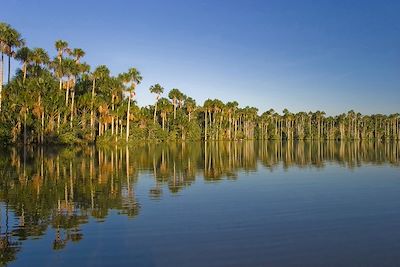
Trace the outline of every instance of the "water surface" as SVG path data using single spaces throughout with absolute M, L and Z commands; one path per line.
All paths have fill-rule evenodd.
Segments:
M 91 147 L 57 148 L 30 147 L 26 148 L 10 148 L 0 153 L 0 202 L 1 216 L 0 265 L 21 266 L 157 266 L 400 266 L 400 145 L 395 143 L 327 143 L 221 142 L 217 143 L 198 143 L 149 145 L 133 148 L 117 147 L 102 149 Z

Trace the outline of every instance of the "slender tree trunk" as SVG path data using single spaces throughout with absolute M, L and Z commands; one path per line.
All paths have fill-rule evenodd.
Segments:
M 44 141 L 44 131 L 45 127 L 44 125 L 45 117 L 45 113 L 43 110 L 41 118 L 41 142 L 43 145 Z
M 58 111 L 57 122 L 57 134 L 59 134 L 60 124 L 61 117 L 61 113 L 59 112 Z
M 99 118 L 98 127 L 98 136 L 102 136 L 102 124 Z
M 74 103 L 75 93 L 75 89 L 73 89 L 71 93 L 71 99 L 72 97 L 71 104 L 71 110 L 70 121 L 70 125 L 71 129 L 73 127 L 74 111 Z
M 25 111 L 24 114 L 24 145 L 28 144 L 27 143 L 27 111 Z
M 129 95 L 128 103 L 127 118 L 126 133 L 126 142 L 128 142 L 129 138 L 129 134 L 130 114 L 131 99 L 131 95 Z
M 113 94 L 112 96 L 112 112 L 113 110 L 112 119 L 112 126 L 111 124 L 112 132 L 112 137 L 114 134 L 114 98 L 115 98 Z
M 229 114 L 229 140 L 233 139 L 232 138 L 232 117 L 230 116 L 232 116 L 230 112 Z
M 165 130 L 165 119 L 166 115 L 167 114 L 163 113 L 162 118 L 162 129 Z
M 7 81 L 8 85 L 10 83 L 11 71 L 11 57 L 12 56 L 8 55 L 8 77 Z
M 176 118 L 176 112 L 177 106 L 175 97 L 173 101 L 174 109 L 174 121 Z
M 115 124 L 116 129 L 115 127 L 115 135 L 116 139 L 115 139 L 117 142 L 119 130 L 119 118 L 117 115 L 116 119 Z
M 63 76 L 61 73 L 60 77 L 61 76 L 59 79 L 59 91 L 62 91 L 62 76 Z M 61 53 L 61 57 L 59 54 L 59 66 L 61 70 L 62 73 L 62 52 Z
M 96 80 L 97 79 L 93 78 L 92 88 L 91 105 L 91 116 L 90 114 L 91 123 L 90 121 L 91 127 L 91 136 L 92 142 L 94 139 L 94 106 L 95 90 Z
M 207 141 L 207 132 L 208 128 L 207 115 L 207 109 L 204 114 L 205 114 L 205 141 Z
M 3 78 L 4 62 L 4 54 L 2 51 L 0 61 L 0 113 L 2 109 L 2 96 L 3 82 Z
M 23 65 L 23 82 L 24 84 L 26 79 L 27 73 L 27 62 L 24 62 Z
M 69 82 L 67 82 L 67 85 L 65 99 L 65 104 L 68 108 L 69 98 Z
M 156 120 L 157 110 L 157 100 L 155 104 L 154 116 L 153 121 L 154 119 L 154 124 L 156 124 Z

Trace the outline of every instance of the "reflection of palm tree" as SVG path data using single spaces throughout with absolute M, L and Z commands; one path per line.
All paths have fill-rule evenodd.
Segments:
M 65 248 L 66 244 L 66 240 L 64 240 L 61 236 L 60 230 L 58 226 L 56 232 L 56 236 L 53 242 L 53 249 L 56 250 L 60 250 L 64 248 Z
M 141 208 L 135 192 L 134 180 L 138 175 L 140 170 L 152 170 L 154 178 L 154 186 L 148 193 L 151 198 L 160 199 L 165 187 L 174 193 L 179 192 L 200 176 L 207 181 L 221 181 L 227 179 L 236 179 L 240 171 L 255 171 L 259 163 L 272 171 L 276 168 L 304 167 L 323 168 L 326 161 L 333 161 L 351 168 L 355 168 L 364 162 L 373 162 L 377 164 L 385 164 L 400 165 L 399 144 L 382 143 L 320 142 L 311 140 L 298 142 L 277 142 L 269 141 L 257 143 L 253 141 L 231 142 L 207 142 L 203 144 L 161 145 L 145 145 L 136 147 L 129 152 L 129 147 L 108 149 L 88 148 L 73 148 L 63 149 L 48 154 L 45 149 L 37 149 L 31 146 L 24 146 L 18 153 L 18 149 L 11 150 L 11 157 L 6 150 L 0 156 L 0 200 L 6 209 L 0 214 L 9 215 L 8 207 L 20 220 L 21 227 L 6 230 L 1 240 L 1 252 L 11 259 L 23 244 L 17 244 L 13 238 L 17 238 L 21 242 L 31 236 L 45 235 L 49 225 L 55 230 L 54 242 L 48 243 L 56 249 L 62 249 L 69 242 L 76 242 L 82 239 L 84 233 L 80 229 L 80 225 L 87 223 L 87 216 L 104 221 L 112 208 L 122 214 L 133 217 L 138 215 Z M 2 222 L 6 221 L 8 226 L 8 219 L 3 218 Z
M 150 197 L 155 198 L 153 199 L 158 199 L 161 197 L 162 193 L 162 189 L 161 189 L 159 181 L 157 175 L 157 163 L 155 158 L 155 154 L 153 152 L 153 176 L 155 180 L 156 184 L 155 187 L 151 188 L 149 191 Z
M 14 241 L 13 241 L 9 232 L 9 214 L 8 201 L 6 201 L 6 221 L 5 219 L 6 227 L 4 236 L 0 231 L 0 265 L 6 265 L 7 263 L 12 261 L 16 259 L 16 255 L 17 253 L 20 249 L 20 242 Z M 1 230 L 1 225 L 0 226 L 0 230 Z M 1 211 L 0 209 L 0 213 L 1 215 Z M 1 220 L 0 223 L 1 224 Z

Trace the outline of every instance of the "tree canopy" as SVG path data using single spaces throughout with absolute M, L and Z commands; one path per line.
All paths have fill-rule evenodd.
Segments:
M 306 112 L 290 112 L 288 108 L 279 113 L 272 109 L 262 112 L 254 107 L 241 107 L 237 101 L 225 102 L 218 99 L 208 99 L 201 105 L 181 90 L 174 87 L 166 93 L 167 97 L 163 96 L 165 89 L 159 82 L 149 87 L 149 91 L 156 96 L 154 105 L 141 107 L 135 100 L 136 94 L 142 92 L 138 88 L 143 79 L 141 72 L 133 66 L 123 73 L 113 76 L 107 66 L 101 65 L 94 68 L 84 62 L 85 52 L 79 48 L 71 48 L 68 42 L 63 40 L 55 40 L 54 51 L 49 52 L 41 48 L 29 48 L 19 32 L 6 23 L 0 22 L 0 29 L 0 143 L 58 143 L 129 142 L 179 140 L 234 140 L 247 139 L 278 140 L 400 140 L 400 117 L 399 113 L 388 115 L 381 114 L 363 115 L 353 110 L 336 116 L 327 116 L 324 111 Z M 4 79 L 5 69 L 10 73 L 10 59 L 7 69 L 4 65 L 4 55 L 17 60 L 20 65 L 12 79 Z

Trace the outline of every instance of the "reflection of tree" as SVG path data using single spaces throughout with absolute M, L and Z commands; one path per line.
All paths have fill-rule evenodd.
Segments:
M 20 250 L 20 242 L 14 240 L 12 235 L 9 231 L 9 209 L 8 202 L 6 202 L 5 213 L 6 216 L 5 221 L 5 231 L 3 234 L 1 227 L 1 217 L 0 220 L 0 265 L 2 266 L 11 261 L 15 260 L 17 252 Z M 1 214 L 1 209 L 0 211 L 0 216 Z
M 161 199 L 164 193 L 176 194 L 193 184 L 197 177 L 203 177 L 205 181 L 220 181 L 226 179 L 237 179 L 242 172 L 255 172 L 260 164 L 271 171 L 277 168 L 308 167 L 323 168 L 327 162 L 333 162 L 349 168 L 355 168 L 364 164 L 389 164 L 400 167 L 400 147 L 398 143 L 357 142 L 313 142 L 309 141 L 263 142 L 239 141 L 234 142 L 179 143 L 169 144 L 147 144 L 131 148 L 125 147 L 113 147 L 98 149 L 94 147 L 79 147 L 64 149 L 31 147 L 27 146 L 21 149 L 11 148 L 3 152 L 0 156 L 0 200 L 4 204 L 6 217 L 6 228 L 1 228 L 0 248 L 1 252 L 0 265 L 14 260 L 24 240 L 39 237 L 45 234 L 50 227 L 54 230 L 54 240 L 51 246 L 55 249 L 61 249 L 85 237 L 81 229 L 92 217 L 98 221 L 106 221 L 110 210 L 116 210 L 120 214 L 133 218 L 139 215 L 140 205 L 135 193 L 136 185 L 140 173 L 149 174 L 154 178 L 154 185 L 148 190 L 151 199 Z M 10 224 L 12 228 L 8 229 L 9 212 L 18 221 Z
M 333 162 L 349 168 L 359 167 L 363 164 L 384 164 L 388 163 L 396 166 L 400 166 L 399 155 L 399 143 L 362 142 L 337 142 L 331 141 L 325 142 L 297 141 L 299 142 L 290 141 L 285 142 L 261 142 L 258 146 L 259 154 L 258 156 L 264 166 L 272 170 L 281 164 L 285 168 L 289 168 L 294 166 L 302 168 L 312 166 L 318 168 L 322 168 L 328 162 Z
M 97 150 L 93 148 L 85 148 L 63 149 L 59 151 L 33 147 L 25 147 L 23 152 L 14 148 L 0 156 L 0 173 L 3 179 L 0 180 L 0 201 L 7 203 L 15 216 L 19 219 L 19 225 L 2 237 L 1 246 L 4 263 L 13 260 L 10 253 L 18 251 L 21 244 L 10 238 L 14 237 L 21 241 L 44 235 L 50 225 L 56 231 L 52 248 L 57 249 L 62 249 L 70 242 L 79 242 L 84 236 L 80 225 L 87 223 L 90 215 L 100 221 L 105 220 L 110 209 L 119 210 L 121 214 L 133 217 L 139 215 L 139 204 L 136 199 L 133 188 L 138 173 L 133 166 L 135 162 L 129 161 L 129 152 L 117 150 Z M 122 172 L 123 167 L 129 172 Z

